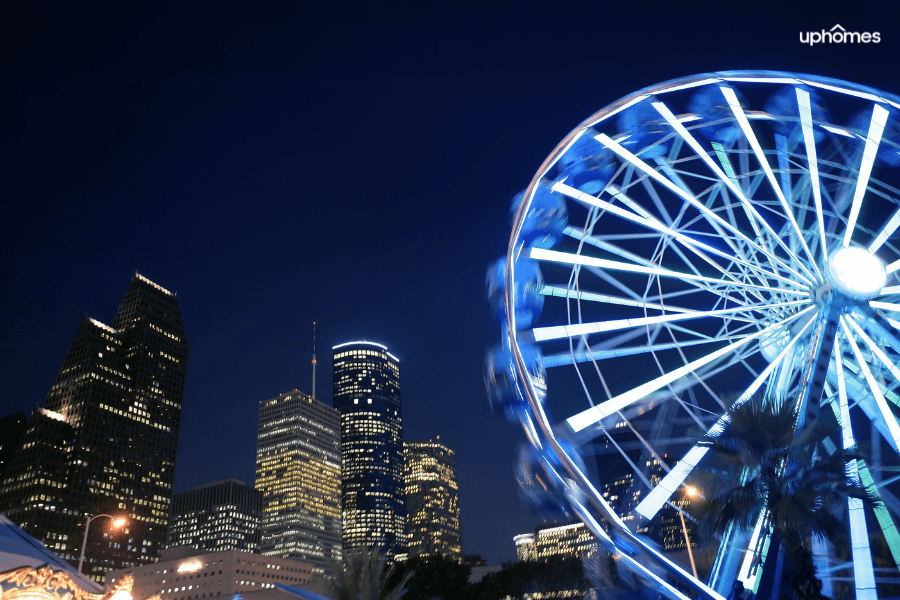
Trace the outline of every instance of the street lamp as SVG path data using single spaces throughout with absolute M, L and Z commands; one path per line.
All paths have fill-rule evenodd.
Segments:
M 79 560 L 78 567 L 78 572 L 81 573 L 84 559 L 89 529 L 91 522 L 99 518 L 104 517 L 113 518 L 112 525 L 115 529 L 121 527 L 127 523 L 127 519 L 123 517 L 114 517 L 113 515 L 105 514 L 102 514 L 91 517 L 86 515 L 85 527 Z

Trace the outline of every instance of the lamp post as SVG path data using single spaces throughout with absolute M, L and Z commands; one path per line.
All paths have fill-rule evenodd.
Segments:
M 85 527 L 81 549 L 78 566 L 78 572 L 81 573 L 84 559 L 89 529 L 91 522 L 98 518 L 105 517 L 113 519 L 112 525 L 116 528 L 123 526 L 127 521 L 127 519 L 123 517 L 114 517 L 113 515 L 105 514 L 102 514 L 91 517 L 86 515 Z

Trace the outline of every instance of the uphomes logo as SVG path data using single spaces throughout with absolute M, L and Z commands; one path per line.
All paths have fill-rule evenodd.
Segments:
M 816 44 L 827 43 L 841 44 L 880 43 L 881 39 L 880 32 L 854 32 L 846 31 L 841 25 L 837 24 L 829 30 L 800 32 L 800 42 L 812 46 Z

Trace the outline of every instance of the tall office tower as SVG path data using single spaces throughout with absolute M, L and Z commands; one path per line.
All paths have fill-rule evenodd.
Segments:
M 247 486 L 242 482 L 233 478 L 196 487 L 191 491 L 174 496 L 168 524 L 167 548 L 185 546 L 204 552 L 217 552 L 235 550 L 259 552 L 262 505 L 262 492 Z
M 406 553 L 406 511 L 403 478 L 403 443 L 398 360 L 383 345 L 359 340 L 333 347 L 333 403 L 340 413 L 341 435 L 341 460 L 343 547 L 345 552 L 374 547 L 383 551 L 389 561 Z
M 63 558 L 77 565 L 87 518 L 103 514 L 126 515 L 128 523 L 119 530 L 111 531 L 107 517 L 96 519 L 89 527 L 83 572 L 101 582 L 106 571 L 157 561 L 165 542 L 173 482 L 186 364 L 188 354 L 177 296 L 136 273 L 130 284 L 112 327 L 88 318 L 83 321 L 42 408 L 35 411 L 8 468 L 0 493 L 0 510 L 32 536 L 44 541 Z
M 404 476 L 406 495 L 409 557 L 443 555 L 458 561 L 463 559 L 460 529 L 460 514 L 458 489 L 454 451 L 440 442 L 404 442 Z
M 330 573 L 341 563 L 340 416 L 336 410 L 296 390 L 260 403 L 256 472 L 256 488 L 263 493 L 263 505 L 261 551 L 266 555 L 310 562 L 317 573 Z

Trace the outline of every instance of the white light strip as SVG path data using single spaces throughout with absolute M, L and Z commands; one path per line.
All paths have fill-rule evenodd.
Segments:
M 777 181 L 755 134 L 750 126 L 746 116 L 733 89 L 728 87 L 720 87 L 721 90 L 756 156 L 784 210 L 795 232 L 799 242 L 805 251 L 810 263 L 821 279 L 821 274 L 807 245 L 802 232 L 794 217 L 793 212 L 784 196 L 780 185 Z
M 810 176 L 818 224 L 823 260 L 828 261 L 828 253 L 822 206 L 820 183 L 817 161 L 817 155 L 813 130 L 810 97 L 808 92 L 798 88 L 796 90 L 804 141 L 806 149 Z
M 610 415 L 619 411 L 647 395 L 660 389 L 673 382 L 722 357 L 755 339 L 780 328 L 815 308 L 809 307 L 802 311 L 740 340 L 674 370 L 646 383 L 632 389 L 567 419 L 569 426 L 576 432 L 580 431 Z
M 799 81 L 793 78 L 785 78 L 781 77 L 777 78 L 751 77 L 726 77 L 722 79 L 727 81 L 761 83 L 772 83 L 795 84 Z
M 839 128 L 821 124 L 820 126 L 824 129 L 831 132 L 841 136 L 850 137 L 855 137 L 848 132 L 844 130 Z
M 530 257 L 537 260 L 577 265 L 590 266 L 604 269 L 675 278 L 691 281 L 697 281 L 721 285 L 753 289 L 759 289 L 774 293 L 791 294 L 808 298 L 809 294 L 808 290 L 792 290 L 719 279 L 688 273 L 683 273 L 655 267 L 648 267 L 603 259 L 539 248 L 531 248 Z
M 849 246 L 860 210 L 863 197 L 866 191 L 873 164 L 881 139 L 888 115 L 888 111 L 879 105 L 875 105 L 870 124 L 859 170 L 859 174 L 843 243 L 844 247 Z
M 879 293 L 879 295 L 888 295 L 893 294 L 900 293 L 900 286 L 890 286 L 882 289 Z
M 870 253 L 875 253 L 881 246 L 894 232 L 900 224 L 900 209 L 898 209 L 892 216 L 888 222 L 869 247 L 868 249 Z
M 758 544 L 762 529 L 768 513 L 764 509 L 759 516 L 750 539 L 747 550 L 736 578 L 744 584 L 745 589 L 754 590 L 757 577 L 761 574 L 762 568 L 758 569 L 751 575 L 750 570 L 756 555 L 756 548 Z
M 812 86 L 830 90 L 870 100 L 874 102 L 882 102 L 881 98 L 872 94 L 858 91 L 846 88 L 842 88 L 814 81 L 801 80 L 802 82 Z
M 625 110 L 649 97 L 646 93 L 637 97 L 610 112 L 603 115 L 598 119 L 587 126 L 591 127 Z
M 892 439 L 894 448 L 900 448 L 900 426 L 887 404 L 886 400 L 872 374 L 847 325 L 845 317 L 841 316 L 840 321 L 846 337 L 861 370 L 866 380 Z
M 603 360 L 652 352 L 657 352 L 691 346 L 720 342 L 726 340 L 718 339 L 699 339 L 694 341 L 654 344 L 629 347 L 619 347 L 608 349 L 593 350 L 574 352 L 565 352 L 554 355 L 545 355 L 542 360 L 544 367 L 549 368 L 564 365 L 568 365 L 595 360 Z
M 681 459 L 663 479 L 644 499 L 634 510 L 648 519 L 652 519 L 674 492 L 684 481 L 692 469 L 706 452 L 708 448 L 704 446 L 696 446 L 682 459 Z M 732 408 L 739 406 L 753 396 L 781 362 L 794 345 L 816 319 L 811 318 L 737 400 L 732 404 Z M 726 413 L 707 431 L 708 436 L 717 437 L 723 433 L 730 419 Z M 686 464 L 690 468 L 683 468 Z
M 387 350 L 386 346 L 377 343 L 366 341 L 355 341 L 353 342 L 349 342 L 333 346 L 333 350 L 346 346 L 351 345 L 370 345 L 379 347 L 385 350 Z
M 709 78 L 711 79 L 706 79 L 664 89 L 655 91 L 656 94 L 659 94 L 688 89 L 717 82 L 722 80 L 717 78 Z
M 864 508 L 862 500 L 858 498 L 848 498 L 848 511 L 851 539 L 851 545 L 853 560 L 853 570 L 856 595 L 856 600 L 877 600 L 876 586 Z M 852 470 L 856 472 L 856 463 L 852 461 Z
M 836 371 L 838 382 L 839 406 L 842 432 L 842 440 L 843 448 L 847 449 L 853 446 L 855 442 L 852 432 L 844 372 L 842 354 L 840 348 L 839 340 L 836 336 L 834 343 L 834 352 Z
M 791 305 L 808 304 L 808 300 L 801 300 L 757 306 L 744 306 L 733 308 L 708 311 L 701 311 L 691 314 L 672 314 L 647 317 L 612 320 L 588 323 L 573 324 L 562 326 L 541 327 L 533 329 L 534 339 L 539 342 L 556 339 L 576 337 L 596 333 L 606 332 L 664 323 L 720 316 L 742 312 L 749 312 L 757 310 L 764 310 Z
M 899 269 L 900 269 L 900 260 L 897 260 L 890 264 L 886 267 L 886 273 L 889 274 Z
M 724 172 L 720 166 L 713 160 L 696 139 L 675 118 L 669 109 L 662 103 L 654 103 L 653 105 L 657 110 L 673 128 L 691 147 L 695 152 L 699 156 L 742 203 L 756 231 L 757 227 L 755 221 L 759 221 L 771 235 L 789 254 L 794 255 L 782 239 L 761 216 L 753 205 L 749 202 L 736 182 Z M 760 246 L 756 246 L 765 255 L 804 281 L 808 286 L 813 284 L 795 270 L 778 259 Z M 807 270 L 808 275 L 813 275 Z
M 874 308 L 878 308 L 894 312 L 900 312 L 900 304 L 882 302 L 873 300 L 869 302 L 869 305 Z
M 900 381 L 900 370 L 877 345 L 863 330 L 860 326 L 854 319 L 847 319 L 847 320 L 872 353 L 879 359 L 899 383 Z
M 638 308 L 645 308 L 682 313 L 697 313 L 697 310 L 673 306 L 639 301 L 627 298 L 611 296 L 602 294 L 572 290 L 559 286 L 552 286 L 544 285 L 540 291 L 542 295 L 566 298 L 571 299 L 605 303 L 617 305 L 630 306 Z
M 709 450 L 708 446 L 694 446 L 647 495 L 634 511 L 648 519 L 652 519 L 661 507 L 665 504 Z

